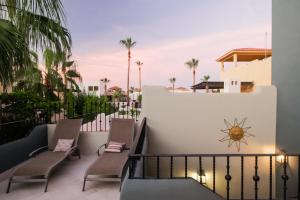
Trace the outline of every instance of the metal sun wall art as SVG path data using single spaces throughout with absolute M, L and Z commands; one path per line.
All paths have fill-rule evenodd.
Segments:
M 246 138 L 251 137 L 255 137 L 255 136 L 247 131 L 252 128 L 250 126 L 246 126 L 245 128 L 245 123 L 247 119 L 248 118 L 245 118 L 240 122 L 239 123 L 236 117 L 233 124 L 232 124 L 225 119 L 224 120 L 225 126 L 226 124 L 226 129 L 221 130 L 221 132 L 225 133 L 227 135 L 218 141 L 223 142 L 227 142 L 228 140 L 228 147 L 231 147 L 234 142 L 235 144 L 238 152 L 239 152 L 241 147 L 241 143 L 248 145 Z

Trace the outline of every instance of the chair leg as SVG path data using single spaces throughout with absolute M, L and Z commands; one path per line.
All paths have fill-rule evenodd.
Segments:
M 10 191 L 11 184 L 12 182 L 12 178 L 10 178 L 9 181 L 7 188 L 6 194 L 7 193 L 11 192 Z
M 47 178 L 46 180 L 44 192 L 47 192 L 49 179 Z
M 82 190 L 84 193 L 85 189 L 86 181 L 86 177 L 85 176 L 84 181 Z

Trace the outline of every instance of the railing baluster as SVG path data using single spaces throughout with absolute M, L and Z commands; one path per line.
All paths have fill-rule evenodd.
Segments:
M 185 178 L 187 178 L 187 169 L 188 165 L 187 160 L 187 156 L 185 156 Z
M 129 157 L 129 179 L 133 179 L 133 158 L 131 157 Z
M 282 177 L 283 181 L 283 199 L 286 200 L 287 198 L 287 181 L 289 178 L 287 174 L 287 160 L 288 158 L 285 154 L 284 158 L 283 169 L 283 173 Z
M 75 102 L 73 100 L 72 105 L 72 112 L 73 110 L 72 114 L 72 118 L 74 118 L 75 114 Z
M 145 156 L 142 156 L 142 178 L 145 179 Z
M 202 184 L 203 183 L 202 178 L 202 158 L 203 157 L 199 156 L 199 170 L 200 180 L 200 184 Z
M 160 170 L 159 172 L 160 168 L 160 157 L 158 156 L 156 157 L 157 163 L 156 162 L 157 166 L 156 168 L 157 172 L 156 170 L 157 179 L 161 178 L 160 177 Z
M 241 156 L 241 200 L 245 199 L 244 198 L 244 158 L 245 157 Z
M 254 174 L 253 179 L 255 183 L 255 188 L 254 186 L 255 194 L 255 200 L 259 199 L 258 198 L 258 182 L 260 179 L 260 177 L 258 175 L 258 156 L 255 156 L 255 176 Z
M 106 126 L 106 103 L 104 100 L 104 131 L 107 131 Z
M 123 111 L 122 115 L 123 113 L 123 120 L 125 117 L 125 113 L 124 102 L 122 102 L 122 107 Z
M 88 105 L 86 101 L 85 104 L 85 110 L 84 117 L 88 116 L 88 113 L 87 115 L 88 111 Z M 88 121 L 86 124 L 86 131 L 88 131 Z
M 227 200 L 231 199 L 230 198 L 230 181 L 232 177 L 231 178 L 230 171 L 230 158 L 229 156 L 225 157 L 227 158 L 227 162 L 226 169 L 227 173 L 225 177 L 227 185 L 226 188 L 226 194 Z
M 100 133 L 102 130 L 102 114 L 101 110 L 102 104 L 101 97 L 100 100 L 99 105 L 100 103 L 99 108 L 100 119 L 99 123 L 100 129 Z
M 217 157 L 213 156 L 213 192 L 216 192 L 215 185 L 215 180 L 216 166 L 216 158 Z
M 270 156 L 270 172 L 269 177 L 270 175 L 269 180 L 269 200 L 272 200 L 273 199 L 272 195 L 273 197 L 272 191 L 273 187 L 272 189 L 273 185 L 272 183 L 273 179 L 272 181 L 273 172 L 272 163 L 273 165 L 272 156 Z
M 111 112 L 110 114 L 111 110 L 110 108 L 111 106 L 111 102 L 108 102 L 108 112 L 109 116 L 108 114 L 109 122 L 109 126 L 111 123 Z
M 115 119 L 116 117 L 115 118 L 116 111 L 115 98 L 113 101 L 113 109 L 114 115 L 113 113 L 114 117 Z
M 92 131 L 92 125 L 93 119 L 92 121 L 93 115 L 93 101 L 91 101 L 90 104 L 90 108 L 89 117 L 91 121 L 90 122 L 90 126 L 91 130 L 90 130 L 92 133 L 93 129 Z
M 173 179 L 173 156 L 171 156 L 170 159 L 170 178 Z
M 300 156 L 298 156 L 298 200 L 300 200 Z
M 54 109 L 53 108 L 54 120 L 56 124 L 57 122 L 56 113 L 57 105 L 56 107 L 56 103 L 55 101 L 53 105 Z
M 136 104 L 135 102 L 135 120 L 138 121 L 138 100 Z
M 127 115 L 126 117 L 128 120 L 129 116 L 128 118 L 129 113 L 128 109 L 129 109 L 130 104 L 129 100 L 126 105 L 126 113 Z
M 61 113 L 61 110 L 60 99 L 59 97 L 58 106 L 59 117 L 58 115 L 59 118 L 59 122 L 61 119 L 61 115 L 60 117 Z M 59 93 L 58 92 L 58 94 L 59 94 Z
M 96 129 L 95 131 L 97 132 L 98 130 L 98 111 L 99 105 L 98 104 L 98 100 L 97 98 L 95 105 L 96 104 L 95 108 L 96 118 L 95 120 L 96 124 L 95 130 Z

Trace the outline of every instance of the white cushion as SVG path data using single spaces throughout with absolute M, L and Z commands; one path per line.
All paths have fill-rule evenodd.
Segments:
M 110 142 L 109 142 L 106 149 L 105 148 L 105 152 L 116 152 L 118 153 L 123 151 L 125 147 L 125 143 L 114 142 L 112 141 Z
M 74 141 L 74 139 L 59 139 L 56 146 L 54 150 L 54 152 L 64 152 L 68 151 L 71 148 Z

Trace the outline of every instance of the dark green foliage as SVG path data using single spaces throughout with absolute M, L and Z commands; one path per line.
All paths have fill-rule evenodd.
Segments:
M 55 105 L 58 102 L 51 102 L 44 99 L 34 93 L 28 92 L 15 92 L 13 93 L 4 93 L 0 95 L 0 99 L 2 107 L 1 110 L 1 119 L 2 123 L 7 122 L 22 120 L 36 119 L 40 119 L 47 120 L 49 115 L 50 109 L 57 112 L 58 110 Z
M 75 95 L 71 92 L 68 92 L 67 95 L 67 106 L 66 104 L 67 114 L 68 118 L 81 117 L 84 119 L 84 123 L 86 123 L 94 120 L 98 114 L 103 113 L 105 113 L 105 115 L 108 115 L 112 113 L 116 110 L 115 106 L 111 103 L 110 103 L 108 98 L 105 96 L 98 97 L 98 96 L 91 95 L 87 95 L 83 93 L 80 93 Z

